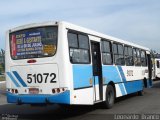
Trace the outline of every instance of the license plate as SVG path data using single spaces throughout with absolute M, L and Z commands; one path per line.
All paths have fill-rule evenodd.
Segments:
M 39 94 L 39 89 L 37 88 L 29 88 L 29 94 Z

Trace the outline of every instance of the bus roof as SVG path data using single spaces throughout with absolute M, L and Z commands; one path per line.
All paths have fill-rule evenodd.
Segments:
M 95 31 L 82 27 L 75 25 L 67 22 L 63 22 L 62 20 L 62 23 L 66 25 L 66 27 L 73 29 L 71 28 L 76 29 L 77 29 L 84 32 L 85 33 L 95 36 L 102 38 L 111 40 L 117 42 L 121 43 L 135 47 L 149 51 L 150 51 L 150 49 L 146 47 L 141 46 L 137 44 L 123 40 L 115 37 L 111 36 L 101 33 Z
M 149 48 L 138 45 L 131 42 L 126 41 L 118 38 L 114 37 L 101 33 L 85 28 L 74 24 L 62 21 L 50 21 L 48 22 L 36 23 L 28 24 L 17 27 L 14 28 L 9 30 L 9 32 L 11 32 L 18 31 L 18 30 L 31 28 L 45 26 L 49 25 L 53 25 L 54 23 L 54 25 L 63 24 L 66 28 L 75 30 L 83 32 L 88 34 L 94 36 L 101 38 L 107 39 L 117 42 L 131 46 L 138 48 L 143 49 L 147 51 L 151 51 L 150 50 Z

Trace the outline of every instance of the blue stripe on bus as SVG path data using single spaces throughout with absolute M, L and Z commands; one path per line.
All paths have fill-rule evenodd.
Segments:
M 43 104 L 47 103 L 45 104 L 50 103 L 57 103 L 66 104 L 70 104 L 70 91 L 65 91 L 65 92 L 53 95 L 45 95 L 41 94 L 35 95 L 28 94 L 24 95 L 16 95 L 8 92 L 7 95 L 7 99 L 8 103 L 18 103 L 19 100 L 22 104 L 30 104 L 45 103 Z
M 122 95 L 124 95 L 139 91 L 143 89 L 143 84 L 142 80 L 127 81 L 125 75 L 121 66 L 118 66 L 118 70 L 116 66 L 102 66 L 102 72 L 103 78 L 105 78 L 104 84 L 108 84 L 111 80 L 112 81 L 116 84 L 120 84 L 119 85 Z M 82 88 L 94 86 L 91 84 L 90 83 L 90 79 L 94 80 L 92 71 L 93 73 L 92 66 L 90 65 L 73 65 L 73 81 L 74 89 L 77 88 Z M 98 81 L 98 77 L 96 75 L 95 80 L 95 85 L 99 83 Z M 93 84 L 94 84 L 94 82 L 93 80 Z
M 78 88 L 80 88 L 92 86 L 90 83 L 90 82 L 91 77 L 94 81 L 93 77 L 93 73 L 92 66 L 90 65 L 73 65 L 73 84 L 75 89 Z M 104 83 L 104 84 L 108 84 L 111 81 L 115 82 L 113 83 L 124 82 L 122 81 L 121 80 L 121 76 L 120 76 L 116 67 L 117 66 L 103 66 L 102 69 L 102 74 L 104 78 L 106 78 L 105 82 Z M 96 77 L 95 80 L 95 85 L 98 84 L 98 77 Z
M 121 84 L 118 84 L 120 88 L 122 95 L 126 95 L 125 89 L 123 85 L 123 83 L 119 83 Z
M 89 87 L 93 85 L 91 84 L 90 83 L 90 79 L 93 79 L 92 66 L 90 65 L 73 65 L 73 81 L 74 89 L 78 88 Z
M 128 94 L 132 93 L 143 90 L 143 81 L 141 80 L 135 80 L 137 81 L 133 81 L 124 83 L 127 93 Z
M 104 84 L 108 84 L 111 80 L 112 81 L 115 83 L 124 82 L 120 80 L 122 79 L 121 78 L 116 67 L 114 66 L 102 66 L 102 72 L 103 78 L 105 78 Z
M 143 80 L 133 80 L 135 81 L 131 81 L 123 83 L 118 83 L 119 86 L 123 97 L 124 94 L 125 95 L 133 93 L 139 91 L 143 90 Z M 126 93 L 125 91 L 126 89 Z
M 15 71 L 13 71 L 13 73 L 18 80 L 23 86 L 23 87 L 27 87 L 26 83 L 25 83 L 18 73 Z
M 9 77 L 15 85 L 16 87 L 20 87 L 20 85 L 18 83 L 11 74 L 10 72 L 6 72 Z
M 122 68 L 121 66 L 118 66 L 118 69 L 120 73 L 121 77 L 124 83 L 125 82 L 127 81 Z
M 151 88 L 153 85 L 152 80 L 148 79 L 147 80 L 147 87 L 145 88 Z
M 99 83 L 98 76 L 95 76 L 94 81 L 94 85 L 100 84 Z

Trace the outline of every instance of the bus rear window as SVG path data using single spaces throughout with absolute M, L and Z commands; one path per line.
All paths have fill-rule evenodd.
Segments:
M 12 59 L 16 60 L 19 59 L 27 59 L 34 58 L 49 57 L 54 56 L 56 52 L 57 46 L 58 27 L 48 26 L 50 27 L 42 27 L 27 29 L 10 33 L 10 47 L 11 55 Z

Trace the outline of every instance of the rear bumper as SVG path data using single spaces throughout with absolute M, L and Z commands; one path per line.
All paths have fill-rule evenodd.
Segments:
M 28 95 L 30 94 L 26 95 L 16 95 L 11 93 L 7 93 L 7 99 L 8 103 L 12 103 L 25 104 L 40 104 L 55 103 L 66 104 L 70 104 L 70 93 L 69 91 L 65 91 L 65 92 L 59 94 L 53 95 Z

